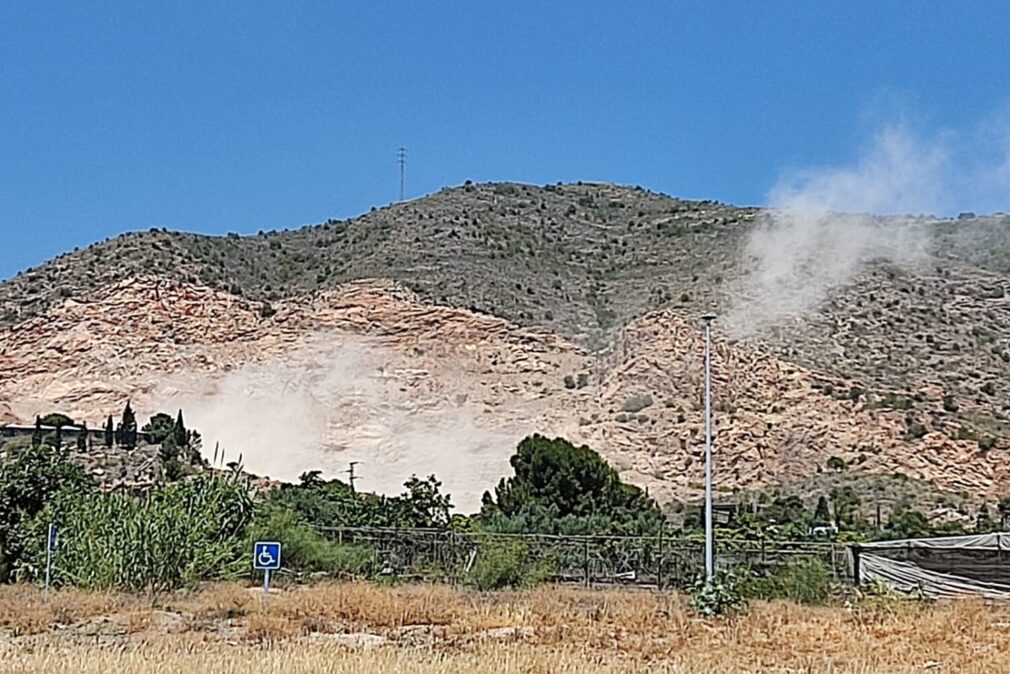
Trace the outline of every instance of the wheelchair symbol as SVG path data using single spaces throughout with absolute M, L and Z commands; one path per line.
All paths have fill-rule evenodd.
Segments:
M 280 543 L 274 542 L 256 542 L 254 549 L 254 557 L 253 564 L 254 568 L 264 570 L 275 570 L 280 568 Z

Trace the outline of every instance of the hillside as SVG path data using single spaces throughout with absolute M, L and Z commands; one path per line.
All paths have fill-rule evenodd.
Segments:
M 289 479 L 314 466 L 336 475 L 351 460 L 361 460 L 365 487 L 392 491 L 412 472 L 437 472 L 468 507 L 508 469 L 507 457 L 522 434 L 537 430 L 591 443 L 632 480 L 662 498 L 696 498 L 701 479 L 701 341 L 695 318 L 703 310 L 725 311 L 740 303 L 741 281 L 748 268 L 747 242 L 762 215 L 754 209 L 678 200 L 635 188 L 600 185 L 468 185 L 350 219 L 292 231 L 217 238 L 157 231 L 131 234 L 59 258 L 0 285 L 0 417 L 25 419 L 55 409 L 100 420 L 132 397 L 144 413 L 184 405 L 193 424 L 233 455 L 242 452 L 250 469 Z M 1005 217 L 916 221 L 929 238 L 914 265 L 874 260 L 812 311 L 751 334 L 715 337 L 716 398 L 720 485 L 726 492 L 872 475 L 956 495 L 990 499 L 1010 492 L 1007 387 L 1010 364 L 1007 221 Z
M 6 326 L 40 313 L 55 302 L 68 297 L 86 297 L 99 288 L 133 276 L 154 275 L 222 289 L 266 305 L 361 278 L 391 278 L 403 282 L 428 300 L 457 307 L 472 308 L 526 325 L 541 325 L 588 345 L 602 346 L 618 324 L 671 301 L 689 310 L 711 302 L 720 283 L 733 269 L 736 242 L 754 211 L 707 202 L 681 201 L 642 190 L 605 185 L 532 186 L 496 184 L 469 185 L 374 211 L 357 218 L 287 231 L 218 238 L 153 230 L 125 235 L 63 256 L 0 285 L 0 318 Z

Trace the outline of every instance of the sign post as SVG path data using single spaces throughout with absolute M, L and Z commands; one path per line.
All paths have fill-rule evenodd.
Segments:
M 264 596 L 264 604 L 266 603 L 269 592 L 269 586 L 271 571 L 279 570 L 281 566 L 281 544 L 278 542 L 273 542 L 257 541 L 254 545 L 253 552 L 253 569 L 264 571 L 264 582 L 263 586 Z
M 51 582 L 51 575 L 52 561 L 57 541 L 58 534 L 56 526 L 53 522 L 48 525 L 46 551 L 45 584 L 44 596 L 48 599 L 49 590 Z

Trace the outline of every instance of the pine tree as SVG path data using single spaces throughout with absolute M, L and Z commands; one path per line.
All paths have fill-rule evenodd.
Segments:
M 134 449 L 137 445 L 137 423 L 135 414 L 132 409 L 130 402 L 128 401 L 123 413 L 120 429 L 120 446 L 127 449 Z
M 112 416 L 109 414 L 104 431 L 104 443 L 105 447 L 110 448 L 113 446 L 115 438 L 114 424 Z

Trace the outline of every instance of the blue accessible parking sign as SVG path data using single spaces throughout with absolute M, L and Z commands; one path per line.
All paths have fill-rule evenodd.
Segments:
M 265 542 L 259 541 L 254 544 L 253 559 L 253 568 L 259 570 L 278 570 L 281 566 L 281 544 L 278 542 Z

